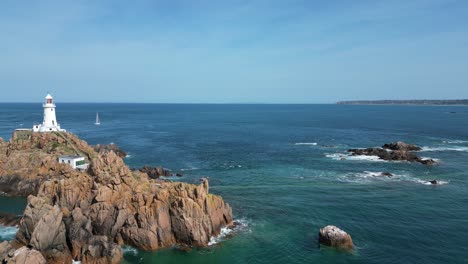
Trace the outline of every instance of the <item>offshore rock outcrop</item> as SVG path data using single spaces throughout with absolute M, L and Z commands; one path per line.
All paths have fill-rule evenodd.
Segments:
M 359 155 L 372 156 L 378 156 L 380 159 L 390 161 L 402 161 L 417 162 L 426 165 L 432 165 L 436 163 L 436 161 L 432 159 L 424 159 L 415 154 L 414 152 L 422 149 L 414 145 L 409 144 L 402 142 L 396 142 L 394 143 L 386 144 L 381 148 L 352 149 L 349 149 L 348 152 L 351 152 L 353 156 Z
M 354 248 L 353 242 L 351 236 L 344 231 L 337 227 L 332 225 L 329 225 L 319 230 L 319 243 L 327 246 L 334 247 L 340 249 L 350 250 Z
M 19 245 L 26 245 L 42 254 L 49 263 L 61 263 L 79 260 L 83 263 L 119 263 L 122 257 L 121 245 L 125 244 L 146 250 L 154 250 L 178 244 L 200 247 L 207 246 L 211 236 L 219 234 L 221 228 L 232 224 L 232 212 L 230 206 L 219 197 L 209 193 L 209 184 L 206 180 L 198 185 L 157 180 L 150 179 L 146 173 L 130 170 L 119 156 L 112 151 L 102 150 L 98 153 L 74 135 L 67 133 L 37 134 L 33 133 L 30 139 L 15 141 L 14 136 L 6 148 L 8 153 L 2 157 L 3 164 L 14 164 L 14 159 L 25 158 L 32 162 L 22 164 L 27 168 L 0 166 L 0 179 L 15 174 L 16 186 L 29 186 L 21 189 L 23 194 L 29 193 L 27 206 L 19 223 L 16 241 Z M 75 171 L 67 165 L 57 163 L 56 157 L 71 149 L 86 157 L 91 164 L 87 172 Z M 53 150 L 49 151 L 54 142 L 61 142 Z

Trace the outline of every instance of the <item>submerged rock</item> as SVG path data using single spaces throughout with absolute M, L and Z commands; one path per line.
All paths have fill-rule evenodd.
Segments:
M 327 246 L 334 247 L 340 249 L 345 249 L 349 250 L 354 248 L 353 242 L 351 236 L 344 231 L 335 226 L 331 225 L 329 225 L 319 230 L 319 243 Z
M 392 173 L 388 172 L 383 172 L 379 175 L 383 176 L 390 177 L 394 176 Z

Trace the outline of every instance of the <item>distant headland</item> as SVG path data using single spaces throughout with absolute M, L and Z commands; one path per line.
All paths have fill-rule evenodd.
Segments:
M 336 104 L 349 105 L 468 105 L 468 99 L 457 99 L 455 100 L 367 100 L 345 101 L 340 101 Z

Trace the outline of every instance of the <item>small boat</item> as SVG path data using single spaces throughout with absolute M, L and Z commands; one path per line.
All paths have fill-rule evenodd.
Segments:
M 102 124 L 100 122 L 98 113 L 96 113 L 96 122 L 93 124 L 98 125 Z

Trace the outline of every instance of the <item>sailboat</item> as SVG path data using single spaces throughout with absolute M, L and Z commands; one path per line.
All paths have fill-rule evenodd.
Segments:
M 96 113 L 96 122 L 93 124 L 98 125 L 102 124 L 100 122 L 98 113 Z

